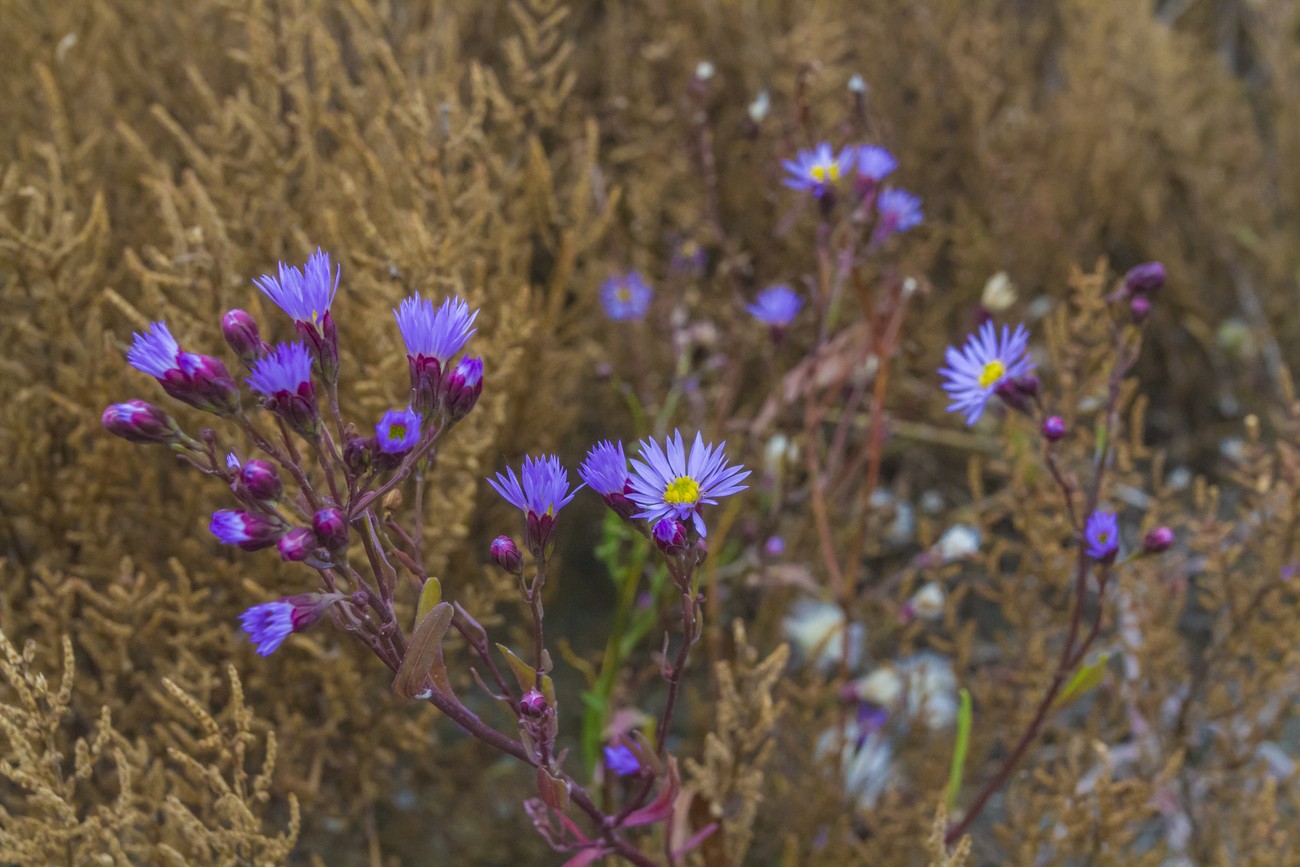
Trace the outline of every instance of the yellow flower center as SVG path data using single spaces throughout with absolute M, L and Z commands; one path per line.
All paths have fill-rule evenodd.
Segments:
M 399 441 L 405 437 L 407 430 L 405 425 L 399 424 L 390 425 L 389 432 L 389 437 L 390 441 Z
M 1006 366 L 1001 360 L 995 359 L 985 363 L 978 380 L 980 387 L 985 388 L 996 383 L 1003 378 L 1006 373 Z
M 666 487 L 664 494 L 664 502 L 669 505 L 677 506 L 688 505 L 693 505 L 699 500 L 700 492 L 698 482 L 688 477 L 682 476 L 677 478 Z
M 630 290 L 625 286 L 620 285 L 615 292 L 615 296 L 618 301 L 622 303 L 626 303 L 630 301 L 631 295 Z
M 828 180 L 832 182 L 837 181 L 840 175 L 840 169 L 838 163 L 831 163 L 828 165 L 814 165 L 810 170 L 810 174 L 813 179 L 820 183 L 824 183 Z

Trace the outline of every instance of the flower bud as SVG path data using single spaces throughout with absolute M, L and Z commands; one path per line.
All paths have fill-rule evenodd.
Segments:
M 285 561 L 298 562 L 307 559 L 313 552 L 317 545 L 315 534 L 311 529 L 304 527 L 295 527 L 282 535 L 277 544 L 281 556 Z
M 522 696 L 519 705 L 519 711 L 522 715 L 530 717 L 541 717 L 548 709 L 549 705 L 544 695 L 536 689 L 531 689 Z
M 1124 280 L 1124 292 L 1129 296 L 1153 293 L 1165 284 L 1166 274 L 1163 264 L 1157 261 L 1151 261 L 1134 266 L 1126 274 Z
M 243 550 L 254 551 L 269 547 L 275 544 L 284 531 L 284 525 L 278 518 L 264 514 L 233 510 L 220 510 L 212 514 L 209 529 L 222 543 L 239 546 Z
M 167 376 L 160 380 L 165 390 L 174 397 L 200 409 L 222 415 L 228 415 L 238 411 L 240 402 L 238 387 L 221 360 L 210 356 L 182 352 L 177 359 L 179 377 Z
M 686 530 L 682 523 L 672 518 L 664 518 L 655 523 L 652 532 L 655 543 L 666 556 L 673 557 L 679 556 L 684 552 L 687 539 Z
M 273 501 L 278 499 L 282 492 L 282 483 L 274 466 L 267 461 L 255 459 L 249 461 L 240 469 L 237 485 L 237 492 L 254 501 Z
M 221 321 L 222 332 L 228 344 L 244 365 L 250 366 L 264 354 L 266 348 L 260 336 L 260 331 L 256 320 L 248 313 L 240 309 L 232 309 L 224 314 Z
M 1147 296 L 1139 295 L 1132 298 L 1130 305 L 1131 313 L 1135 324 L 1140 324 L 1148 317 L 1151 307 L 1151 303 Z
M 1042 436 L 1050 442 L 1056 442 L 1064 438 L 1067 432 L 1067 426 L 1063 419 L 1059 416 L 1050 416 L 1042 422 Z
M 785 548 L 785 543 L 781 536 L 772 536 L 764 543 L 764 553 L 771 558 L 778 558 L 783 555 Z
M 443 382 L 445 409 L 454 421 L 464 418 L 473 408 L 482 392 L 483 364 L 481 358 L 463 358 Z
M 368 471 L 373 464 L 377 445 L 374 438 L 354 437 L 347 441 L 344 447 L 343 456 L 344 463 L 347 468 L 354 476 L 358 476 Z
M 1162 526 L 1153 529 L 1146 534 L 1143 541 L 1143 550 L 1148 553 L 1158 553 L 1168 550 L 1173 544 L 1175 540 L 1175 533 L 1168 527 Z
M 937 620 L 943 617 L 945 605 L 945 594 L 943 589 L 937 582 L 928 582 L 905 604 L 903 612 L 905 619 L 918 618 L 924 620 Z
M 108 432 L 133 442 L 169 444 L 179 441 L 181 434 L 174 420 L 159 408 L 142 400 L 134 399 L 125 402 L 111 405 L 104 410 L 101 419 L 103 426 Z
M 317 540 L 320 545 L 330 550 L 338 550 L 346 546 L 348 535 L 348 526 L 345 516 L 339 509 L 327 508 L 314 513 L 312 524 Z
M 509 574 L 518 575 L 522 574 L 523 564 L 522 555 L 514 541 L 508 536 L 502 535 L 494 539 L 490 547 L 491 556 L 494 563 Z

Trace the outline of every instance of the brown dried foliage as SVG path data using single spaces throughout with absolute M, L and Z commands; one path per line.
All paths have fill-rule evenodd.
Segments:
M 297 831 L 290 804 L 303 804 L 299 858 L 332 851 L 345 863 L 499 863 L 542 855 L 518 808 L 527 780 L 439 725 L 428 707 L 398 704 L 374 662 L 327 630 L 298 637 L 270 660 L 254 660 L 231 627 L 238 612 L 269 595 L 304 590 L 299 572 L 215 546 L 202 524 L 221 496 L 157 452 L 110 440 L 98 427 L 99 409 L 146 387 L 119 359 L 131 331 L 164 316 L 182 341 L 216 352 L 215 321 L 231 305 L 276 320 L 248 279 L 322 245 L 343 262 L 341 333 L 349 414 L 367 419 L 398 400 L 404 379 L 388 309 L 410 291 L 461 292 L 476 305 L 490 383 L 481 404 L 441 456 L 425 521 L 431 573 L 488 625 L 510 585 L 483 579 L 480 550 L 497 507 L 480 503 L 483 476 L 508 455 L 557 447 L 571 459 L 619 417 L 589 364 L 612 335 L 594 307 L 595 287 L 612 270 L 637 266 L 676 291 L 679 306 L 724 322 L 738 311 L 738 293 L 812 270 L 811 216 L 785 216 L 778 161 L 816 138 L 881 140 L 902 158 L 902 181 L 925 197 L 927 228 L 901 249 L 900 272 L 924 278 L 889 387 L 896 421 L 883 481 L 899 492 L 940 485 L 955 506 L 917 522 L 922 547 L 955 521 L 979 523 L 987 540 L 977 561 L 922 569 L 880 540 L 891 513 L 867 512 L 851 497 L 859 466 L 831 493 L 846 528 L 871 522 L 856 613 L 870 626 L 873 657 L 927 648 L 950 654 L 977 707 L 967 789 L 987 778 L 1048 676 L 1039 662 L 1060 642 L 1070 538 L 1029 425 L 1010 418 L 1004 442 L 954 431 L 933 385 L 933 369 L 989 274 L 1010 271 L 1024 296 L 1056 300 L 1040 332 L 1057 406 L 1072 407 L 1070 454 L 1083 461 L 1106 353 L 1099 335 L 1104 273 L 1069 277 L 1077 261 L 1162 259 L 1171 277 L 1126 404 L 1108 499 L 1176 529 L 1187 547 L 1134 565 L 1104 599 L 1102 646 L 1116 654 L 1103 688 L 1058 713 L 975 834 L 975 860 L 1139 863 L 1182 854 L 1197 862 L 1267 863 L 1288 845 L 1300 803 L 1277 769 L 1295 752 L 1296 593 L 1276 577 L 1297 559 L 1297 419 L 1288 373 L 1300 333 L 1294 300 L 1300 225 L 1300 8 L 1292 1 L 1162 3 L 1157 14 L 1124 0 L 867 2 L 423 3 L 226 0 L 154 5 L 114 0 L 92 4 L 6 3 L 0 36 L 0 295 L 0 392 L 9 422 L 0 426 L 1 623 L 13 641 L 35 641 L 5 668 L 5 768 L 27 776 L 0 793 L 0 808 L 27 823 L 15 846 L 82 845 L 126 861 L 227 863 L 281 859 Z M 950 733 L 915 733 L 896 753 L 908 783 L 859 812 L 813 744 L 838 714 L 832 684 L 798 673 L 777 687 L 790 707 L 777 723 L 766 676 L 726 714 L 693 711 L 694 789 L 722 812 L 725 846 L 757 863 L 960 863 L 966 855 L 925 846 L 948 771 Z M 748 392 L 767 346 L 740 336 L 727 345 L 743 375 L 685 401 L 682 422 L 722 434 L 765 402 Z M 771 647 L 789 589 L 721 588 L 722 606 L 752 615 L 755 646 Z M 1231 470 L 1184 493 L 1168 484 L 1172 462 L 1212 472 L 1219 441 L 1255 411 Z M 942 622 L 882 628 L 922 579 L 950 590 Z M 669 238 L 698 240 L 713 257 L 703 276 L 669 277 Z M 812 524 L 796 510 L 778 516 L 790 549 L 816 564 Z M 668 378 L 669 348 L 650 342 L 639 366 L 649 392 Z M 757 465 L 767 424 L 731 432 L 736 457 Z M 82 674 L 51 693 L 34 672 L 75 660 Z M 1245 323 L 1246 346 L 1217 351 L 1225 317 Z M 707 57 L 718 71 L 702 95 L 689 95 L 696 62 Z M 745 111 L 760 89 L 771 92 L 771 114 L 756 125 Z M 973 453 L 966 496 L 945 478 Z M 39 847 L 2 855 L 25 864 L 58 860 Z M 864 105 L 843 90 L 854 72 L 871 86 Z M 736 678 L 766 666 L 739 650 Z M 248 749 L 264 760 L 254 777 L 244 768 Z

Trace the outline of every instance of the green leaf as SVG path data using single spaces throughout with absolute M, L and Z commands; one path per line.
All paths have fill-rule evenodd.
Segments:
M 496 646 L 506 659 L 519 684 L 521 690 L 527 692 L 535 687 L 537 673 L 536 669 L 526 663 L 505 646 L 498 643 Z M 556 707 L 555 689 L 550 675 L 543 675 L 541 679 L 542 683 L 541 690 L 547 701 L 552 707 Z
M 452 621 L 454 610 L 450 603 L 442 602 L 433 606 L 417 626 L 408 642 L 406 651 L 392 685 L 395 692 L 407 698 L 416 698 L 425 695 L 430 681 L 440 691 L 448 695 L 453 695 L 442 652 L 442 641 Z
M 961 788 L 964 766 L 969 746 L 969 739 L 973 716 L 971 695 L 964 687 L 960 692 L 960 705 L 958 715 L 958 725 L 953 755 L 948 782 L 945 791 L 945 802 L 949 811 L 953 808 Z
M 415 620 L 417 627 L 429 612 L 442 601 L 442 590 L 440 582 L 436 577 L 430 577 L 424 584 L 419 598 Z
M 1075 674 L 1055 702 L 1055 708 L 1063 707 L 1075 701 L 1085 693 L 1099 685 L 1103 679 L 1110 657 L 1110 653 L 1102 653 L 1091 663 L 1080 668 Z

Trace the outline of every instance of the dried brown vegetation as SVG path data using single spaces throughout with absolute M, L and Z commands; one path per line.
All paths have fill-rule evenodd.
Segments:
M 217 352 L 216 319 L 232 305 L 276 321 L 249 279 L 322 246 L 343 262 L 340 327 L 348 412 L 368 419 L 399 400 L 405 373 L 388 310 L 409 292 L 461 292 L 477 306 L 490 387 L 443 454 L 424 522 L 431 573 L 485 625 L 517 629 L 509 585 L 485 570 L 483 551 L 502 513 L 480 480 L 508 456 L 554 448 L 573 464 L 590 441 L 634 428 L 596 362 L 636 363 L 638 392 L 662 393 L 675 361 L 667 340 L 626 341 L 600 316 L 595 287 L 611 271 L 637 266 L 683 311 L 640 336 L 680 335 L 686 314 L 721 326 L 681 338 L 732 358 L 731 372 L 682 399 L 682 424 L 711 431 L 754 467 L 778 430 L 818 455 L 835 436 L 835 415 L 809 435 L 795 402 L 759 389 L 769 353 L 758 332 L 728 331 L 745 291 L 815 272 L 814 218 L 779 188 L 780 159 L 820 138 L 883 141 L 901 158 L 903 182 L 924 196 L 928 222 L 881 278 L 921 281 L 888 381 L 891 433 L 879 484 L 897 495 L 939 489 L 944 511 L 919 514 L 912 543 L 886 542 L 896 513 L 863 500 L 865 413 L 844 412 L 845 465 L 825 494 L 836 517 L 831 543 L 852 565 L 853 610 L 878 661 L 929 649 L 949 655 L 976 708 L 965 794 L 989 779 L 1053 673 L 1042 665 L 1062 641 L 1071 537 L 1029 423 L 1012 415 L 997 435 L 968 434 L 944 414 L 933 371 L 994 271 L 1013 275 L 1058 406 L 1071 408 L 1068 459 L 1086 464 L 1104 378 L 1106 266 L 1084 275 L 1077 262 L 1163 260 L 1170 275 L 1138 369 L 1126 383 L 1107 497 L 1135 523 L 1172 525 L 1182 541 L 1168 557 L 1134 563 L 1102 598 L 1099 648 L 1113 655 L 1102 686 L 1051 717 L 1035 748 L 955 853 L 941 845 L 952 728 L 915 729 L 894 747 L 895 784 L 870 805 L 846 794 L 819 738 L 842 721 L 834 677 L 784 665 L 779 622 L 797 587 L 831 585 L 807 502 L 796 497 L 750 521 L 731 512 L 710 539 L 718 553 L 779 529 L 799 570 L 715 566 L 707 622 L 681 725 L 695 828 L 718 820 L 719 832 L 692 856 L 703 863 L 880 864 L 1050 863 L 1280 863 L 1296 848 L 1300 606 L 1281 574 L 1300 559 L 1300 412 L 1290 379 L 1300 341 L 1300 5 L 1293 0 L 1160 2 L 1056 0 L 514 2 L 325 0 L 53 3 L 8 0 L 0 11 L 0 403 L 0 557 L 0 863 L 138 863 L 551 863 L 521 808 L 531 777 L 460 735 L 427 706 L 399 701 L 376 661 L 329 629 L 298 636 L 269 660 L 255 658 L 233 625 L 240 610 L 274 595 L 308 589 L 299 570 L 217 546 L 203 526 L 223 494 L 156 450 L 131 448 L 100 430 L 101 407 L 153 386 L 119 361 L 132 331 L 164 315 L 181 340 Z M 602 579 L 584 574 L 586 537 L 572 543 L 553 605 L 573 623 L 595 623 Z M 972 560 L 920 566 L 913 557 L 957 521 L 979 526 L 986 543 Z M 899 625 L 898 607 L 926 580 L 947 588 L 942 620 Z M 670 241 L 694 239 L 711 255 L 702 274 L 673 271 Z M 849 327 L 843 357 L 877 349 Z M 750 623 L 730 647 L 722 628 L 735 615 Z M 746 109 L 763 90 L 771 107 L 757 123 Z M 804 466 L 792 466 L 782 484 L 807 489 Z M 717 70 L 704 88 L 692 78 L 704 58 Z M 854 73 L 870 86 L 858 100 L 844 86 Z M 1170 481 L 1175 465 L 1195 471 L 1185 486 Z M 792 364 L 791 395 L 809 387 Z

